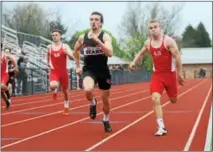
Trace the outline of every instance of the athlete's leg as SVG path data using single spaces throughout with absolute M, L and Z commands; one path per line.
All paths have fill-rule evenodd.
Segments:
M 69 97 L 68 90 L 69 82 L 68 73 L 64 73 L 62 77 L 60 78 L 60 82 L 63 94 L 64 94 L 64 108 L 63 115 L 68 115 L 69 107 Z
M 6 89 L 5 93 L 7 96 L 8 101 L 11 103 L 12 89 L 12 80 L 10 76 L 8 83 L 7 81 L 7 91 Z
M 12 95 L 12 84 L 10 83 L 8 83 L 8 90 L 11 97 Z
M 97 110 L 96 109 L 97 100 L 95 98 L 93 94 L 93 92 L 95 85 L 95 81 L 93 77 L 88 74 L 88 75 L 83 78 L 83 88 L 85 92 L 85 95 L 88 101 L 90 101 L 91 105 L 90 106 L 90 110 L 89 114 L 91 119 L 95 119 L 96 117 Z
M 49 87 L 51 92 L 53 92 L 53 99 L 56 100 L 57 98 L 57 91 L 59 84 L 59 78 L 56 72 L 56 71 L 51 70 L 49 74 Z
M 6 95 L 4 91 L 1 91 L 1 98 L 6 102 L 8 100 Z
M 166 87 L 166 91 L 169 97 L 171 103 L 177 103 L 178 99 L 178 86 L 177 77 L 175 72 L 172 73 L 166 78 L 167 82 Z
M 6 109 L 7 111 L 10 107 L 10 98 L 9 100 L 10 96 L 9 97 L 8 99 L 6 92 L 5 94 L 6 91 L 8 94 L 7 86 L 5 84 L 1 83 L 1 89 L 2 87 L 1 92 L 1 96 L 4 101 L 6 105 Z
M 11 84 L 9 82 L 7 90 L 6 89 L 5 93 L 9 102 L 11 103 L 11 93 L 10 95 L 11 86 L 10 88 Z M 10 90 L 9 91 L 9 89 L 10 89 Z
M 8 74 L 9 73 L 2 73 L 1 76 L 1 93 L 2 97 L 4 100 L 6 104 L 6 110 L 8 110 L 10 106 L 10 103 L 5 93 L 5 91 L 9 90 L 7 89 L 7 85 L 6 85 L 8 81 L 8 77 L 9 79 Z
M 50 83 L 50 89 L 51 91 L 55 91 L 58 87 L 59 86 L 59 82 L 55 80 L 51 80 Z
M 101 97 L 103 104 L 103 111 L 104 115 L 103 119 L 104 121 L 108 121 L 109 120 L 110 106 L 109 98 L 110 96 L 110 90 L 102 90 L 101 93 Z
M 110 90 L 102 90 L 101 99 L 102 97 L 103 107 L 103 120 L 104 128 L 105 132 L 111 132 L 112 130 L 109 122 L 110 108 L 110 103 L 109 99 L 110 95 Z
M 89 115 L 91 119 L 95 119 L 96 117 L 97 112 L 96 108 L 97 102 L 96 98 L 94 96 L 93 91 L 95 87 L 96 81 L 96 77 L 93 70 L 89 69 L 85 67 L 83 67 L 83 73 L 82 77 L 83 81 L 82 83 L 85 94 L 85 95 L 87 99 L 90 103 Z
M 94 96 L 93 97 L 93 92 L 95 85 L 95 80 L 90 76 L 86 76 L 83 80 L 83 89 L 84 89 L 87 100 L 92 101 L 92 100 Z
M 2 98 L 5 102 L 6 106 L 6 110 L 8 110 L 10 106 L 10 102 L 9 102 L 7 97 L 4 91 L 1 91 L 1 96 Z
M 158 118 L 163 118 L 163 114 L 161 106 L 161 93 L 157 92 L 152 92 L 151 97 L 153 104 L 153 108 L 157 119 Z
M 153 107 L 156 117 L 157 124 L 159 129 L 158 130 L 158 131 L 154 134 L 158 136 L 159 135 L 164 135 L 166 132 L 164 123 L 163 118 L 163 111 L 161 105 L 161 95 L 163 91 L 164 87 L 161 81 L 160 82 L 160 78 L 159 75 L 155 74 L 153 74 L 150 86 L 151 96 L 152 101 L 153 105 Z M 164 131 L 165 129 L 165 133 Z
M 1 82 L 1 91 L 6 91 L 7 89 L 7 87 L 5 83 L 3 82 Z
M 112 130 L 109 122 L 110 106 L 110 100 L 109 102 L 110 95 L 111 81 L 111 77 L 108 73 L 106 76 L 106 78 L 100 79 L 98 79 L 98 81 L 99 89 L 103 90 L 101 92 L 101 97 L 103 104 L 103 120 L 105 131 L 106 132 L 111 132 Z
M 8 81 L 9 78 L 8 73 L 1 73 L 1 91 L 3 91 L 7 90 L 7 85 L 6 85 Z

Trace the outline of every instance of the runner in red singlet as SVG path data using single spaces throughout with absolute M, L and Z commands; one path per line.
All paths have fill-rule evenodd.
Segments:
M 50 88 L 51 91 L 54 91 L 53 95 L 53 99 L 56 100 L 57 96 L 57 89 L 60 83 L 64 96 L 64 109 L 63 113 L 64 115 L 68 115 L 69 104 L 68 91 L 69 80 L 68 76 L 67 67 L 67 57 L 72 60 L 74 59 L 72 51 L 68 45 L 61 42 L 61 31 L 57 29 L 56 29 L 52 31 L 52 37 L 54 42 L 50 45 L 48 47 L 48 63 L 50 70 L 49 74 Z
M 140 61 L 144 56 L 147 51 L 151 54 L 153 61 L 153 72 L 151 81 L 150 86 L 151 97 L 153 102 L 153 107 L 156 115 L 158 127 L 158 131 L 154 134 L 157 136 L 166 135 L 167 131 L 164 124 L 163 117 L 162 109 L 160 104 L 161 98 L 162 93 L 165 89 L 170 99 L 171 103 L 175 103 L 177 102 L 178 92 L 178 83 L 183 86 L 184 82 L 182 74 L 182 65 L 178 47 L 175 41 L 175 40 L 168 36 L 161 33 L 160 24 L 161 23 L 157 20 L 152 19 L 154 20 L 150 20 L 148 25 L 151 38 L 145 41 L 145 43 L 143 47 L 132 62 L 129 67 L 130 70 L 134 70 L 135 68 L 136 63 Z
M 18 70 L 17 66 L 16 61 L 11 55 L 7 54 L 3 51 L 3 46 L 1 43 L 1 95 L 4 100 L 6 104 L 6 110 L 8 110 L 10 106 L 10 102 L 7 97 L 5 93 L 6 90 L 7 92 L 7 83 L 9 79 L 8 70 L 8 61 L 10 61 L 14 64 L 15 68 L 15 71 L 18 72 Z

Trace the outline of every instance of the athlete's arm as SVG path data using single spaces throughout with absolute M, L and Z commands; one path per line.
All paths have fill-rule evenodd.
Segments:
M 148 46 L 147 48 L 148 41 L 147 39 L 144 43 L 144 46 L 142 48 L 137 54 L 134 59 L 132 63 L 135 65 L 136 64 L 143 59 L 144 55 L 148 52 Z
M 81 35 L 78 39 L 76 43 L 75 42 L 74 51 L 74 55 L 77 69 L 78 68 L 80 67 L 80 50 L 83 44 L 83 39 L 84 35 Z
M 102 50 L 106 56 L 111 57 L 112 57 L 113 53 L 112 40 L 112 38 L 108 35 L 110 34 L 104 33 L 104 35 L 103 39 L 104 43 L 102 43 L 102 41 L 96 37 L 94 40 L 95 40 L 102 49 Z
M 17 63 L 15 57 L 14 57 L 11 55 L 5 55 L 7 59 L 11 61 L 14 66 L 16 72 L 18 72 L 18 68 Z
M 49 57 L 50 53 L 49 55 L 50 51 L 49 53 L 50 47 L 50 45 L 48 45 L 47 48 L 47 65 L 50 69 L 49 60 L 50 60 Z
M 72 51 L 68 44 L 64 44 L 65 50 L 65 52 L 68 56 L 70 60 L 74 60 L 73 52 Z
M 148 48 L 147 43 L 148 45 L 148 40 L 146 40 L 143 47 L 142 48 L 137 54 L 132 62 L 130 63 L 129 68 L 131 71 L 135 69 L 135 65 L 141 60 L 142 60 L 142 59 L 146 53 L 147 51 L 148 53 Z
M 166 44 L 168 45 L 166 45 L 168 49 L 171 53 L 174 58 L 176 59 L 176 63 L 177 71 L 178 75 L 182 75 L 182 63 L 180 53 L 177 45 L 175 41 L 175 40 L 170 37 L 168 37 L 166 41 Z
M 13 72 L 16 71 L 17 68 L 16 68 L 14 64 L 13 63 L 13 68 L 11 68 L 10 67 L 9 72 Z

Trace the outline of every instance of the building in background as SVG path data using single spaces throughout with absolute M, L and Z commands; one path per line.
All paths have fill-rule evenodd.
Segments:
M 181 51 L 181 55 L 183 67 L 184 77 L 187 78 L 196 78 L 200 77 L 199 74 L 202 68 L 203 69 L 207 72 L 206 73 L 205 77 L 212 77 L 212 47 L 207 47 L 209 48 L 182 48 Z

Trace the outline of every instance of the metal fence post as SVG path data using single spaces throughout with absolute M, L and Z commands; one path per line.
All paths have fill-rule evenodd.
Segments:
M 34 82 L 33 78 L 34 78 L 33 74 L 33 70 L 31 68 L 31 82 L 32 88 L 31 86 L 32 90 L 31 94 L 34 94 Z

